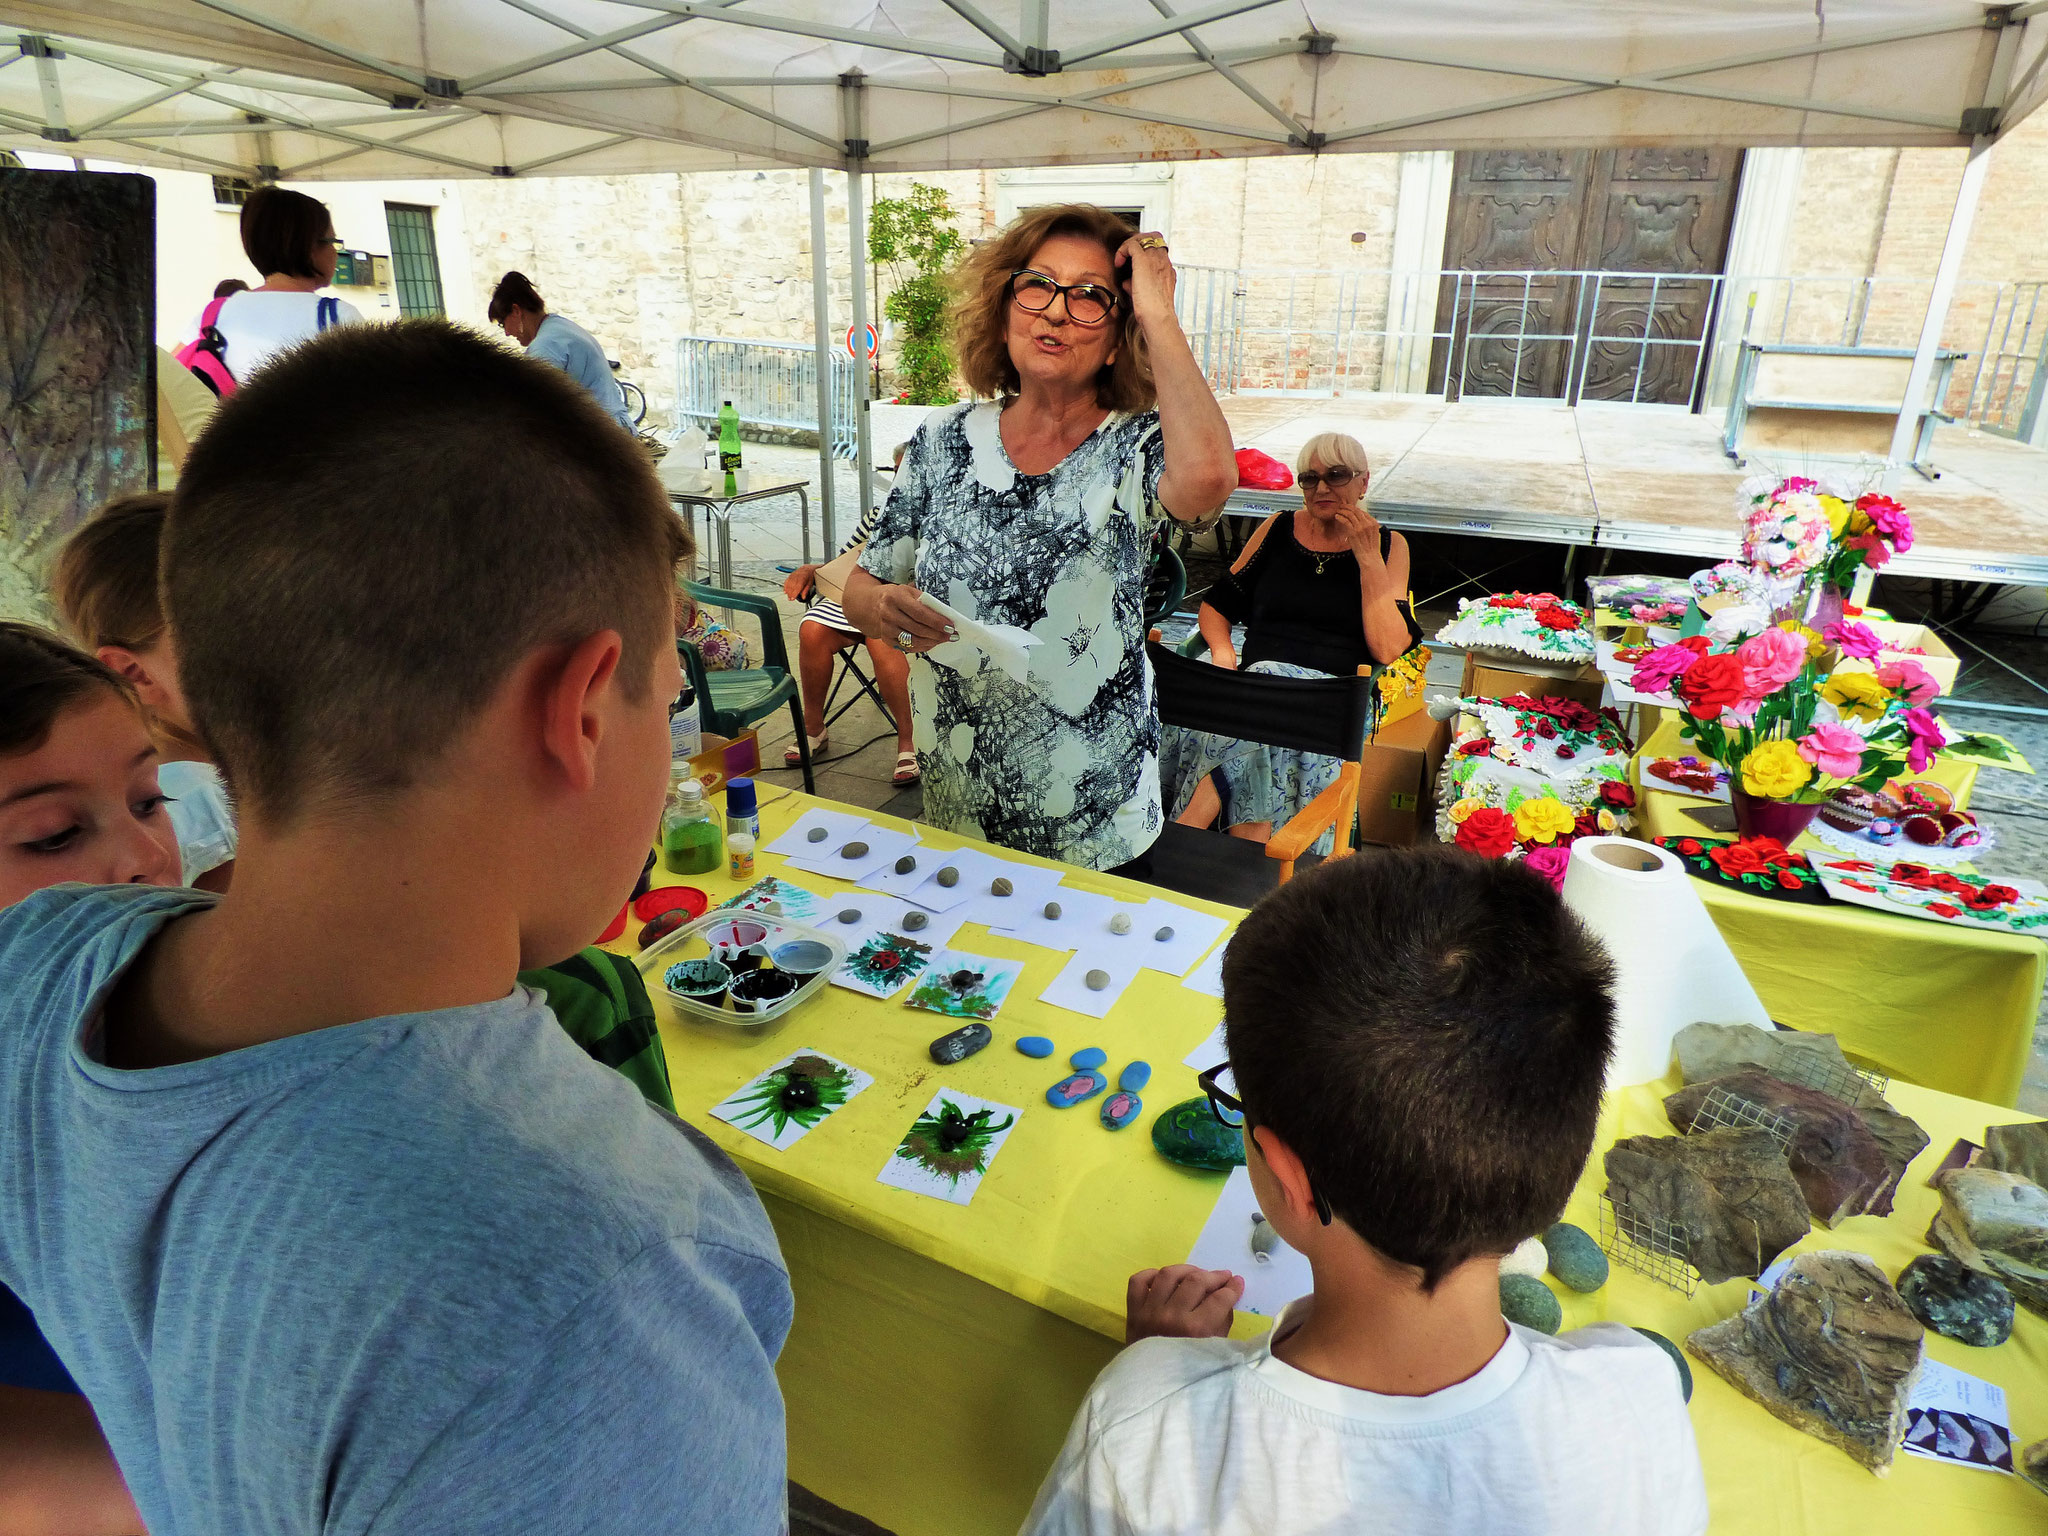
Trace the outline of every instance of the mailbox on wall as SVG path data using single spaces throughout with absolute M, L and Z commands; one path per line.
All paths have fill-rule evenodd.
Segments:
M 333 281 L 336 287 L 370 287 L 376 284 L 375 263 L 381 259 L 364 250 L 343 250 L 337 253 L 336 271 Z

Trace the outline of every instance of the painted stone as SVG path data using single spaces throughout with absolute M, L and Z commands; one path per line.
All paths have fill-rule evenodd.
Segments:
M 942 1065 L 955 1064 L 975 1054 L 991 1043 L 992 1033 L 988 1026 L 979 1022 L 971 1022 L 932 1041 L 928 1048 L 932 1061 Z
M 1152 1071 L 1150 1064 L 1142 1060 L 1133 1060 L 1119 1075 L 1117 1086 L 1121 1089 L 1135 1093 L 1141 1091 L 1148 1084 Z
M 923 911 L 909 911 L 904 916 L 902 926 L 906 933 L 913 933 L 922 930 L 928 926 L 929 918 Z
M 1722 1322 L 1693 1332 L 1686 1348 L 1744 1394 L 1792 1426 L 1836 1446 L 1871 1471 L 1887 1470 L 1904 1436 L 1909 1395 L 1923 1356 L 1925 1331 L 1872 1260 L 1858 1252 L 1824 1251 L 1798 1254 L 1769 1295 Z
M 1176 1104 L 1163 1111 L 1153 1122 L 1151 1134 L 1154 1147 L 1164 1158 L 1182 1165 L 1206 1171 L 1225 1173 L 1244 1162 L 1242 1132 L 1218 1122 L 1205 1096 L 1198 1096 Z
M 1542 1240 L 1532 1237 L 1521 1241 L 1514 1250 L 1503 1256 L 1500 1262 L 1501 1276 L 1521 1275 L 1531 1279 L 1540 1279 L 1546 1269 L 1547 1259 Z
M 2048 1437 L 2024 1447 L 2015 1458 L 2016 1469 L 2023 1478 L 2044 1494 L 2048 1494 Z
M 1125 935 L 1131 931 L 1132 923 L 1128 914 L 1119 912 L 1113 915 L 1108 924 L 1109 930 L 1112 934 Z
M 1272 1254 L 1281 1246 L 1281 1239 L 1261 1211 L 1252 1214 L 1248 1244 L 1254 1256 L 1255 1262 L 1270 1263 Z
M 1810 1229 L 1807 1204 L 1783 1151 L 1770 1132 L 1760 1129 L 1721 1129 L 1684 1136 L 1622 1138 L 1605 1154 L 1606 1192 L 1616 1207 L 1647 1221 L 1663 1221 L 1675 1229 L 1685 1257 L 1710 1285 L 1737 1276 L 1754 1277 Z
M 837 916 L 837 920 L 845 925 L 860 922 L 862 914 L 856 909 L 841 909 Z
M 1013 882 L 1006 877 L 998 877 L 991 883 L 991 893 L 998 897 L 1007 897 L 1013 894 L 1014 888 Z
M 1922 1324 L 1940 1334 L 1976 1348 L 2003 1345 L 2012 1332 L 2016 1307 L 2010 1290 L 1994 1276 L 1974 1271 L 1947 1255 L 1925 1254 L 1915 1258 L 1900 1274 L 1896 1285 L 1901 1298 Z
M 849 859 L 857 859 L 866 856 L 869 852 L 869 845 L 861 841 L 854 841 L 846 844 L 841 850 L 841 857 Z
M 1143 1104 L 1138 1094 L 1120 1090 L 1104 1100 L 1099 1111 L 1099 1116 L 1104 1126 L 1111 1130 L 1119 1130 L 1126 1127 L 1142 1112 Z
M 1502 1314 L 1508 1321 L 1554 1336 L 1561 1327 L 1563 1318 L 1561 1302 L 1543 1281 L 1526 1275 L 1505 1273 L 1500 1276 L 1499 1290 Z
M 914 856 L 907 854 L 895 861 L 894 872 L 901 875 L 913 872 L 916 868 L 916 860 Z
M 1609 1261 L 1592 1236 L 1576 1225 L 1561 1222 L 1555 1224 L 1544 1233 L 1542 1240 L 1549 1272 L 1570 1289 L 1583 1293 L 1598 1290 L 1609 1279 Z
M 1829 1227 L 1857 1214 L 1887 1215 L 1905 1166 L 1929 1144 L 1919 1125 L 1881 1103 L 1863 1108 L 1814 1089 L 1782 1080 L 1759 1067 L 1745 1067 L 1723 1076 L 1694 1083 L 1665 1099 L 1665 1109 L 1676 1129 L 1690 1130 L 1709 1098 L 1716 1094 L 1779 1120 L 1789 1128 L 1788 1162 L 1814 1218 Z
M 1175 931 L 1171 925 L 1159 927 L 1154 936 L 1156 942 L 1167 942 L 1173 939 L 1175 935 Z
M 829 835 L 826 828 L 822 826 L 814 826 L 806 833 L 807 841 L 814 843 L 825 841 Z
M 1040 1036 L 1026 1036 L 1018 1039 L 1015 1044 L 1017 1050 L 1028 1057 L 1039 1059 L 1048 1058 L 1055 1050 L 1054 1044 L 1050 1039 Z
M 1066 1077 L 1045 1092 L 1046 1101 L 1056 1107 L 1067 1107 L 1094 1097 L 1107 1089 L 1109 1083 L 1099 1072 L 1083 1070 Z
M 1978 1160 L 1978 1165 L 2017 1175 L 2048 1188 L 2048 1122 L 2030 1122 L 2021 1124 L 1990 1126 L 1985 1133 L 1983 1154 Z
M 951 888 L 957 885 L 960 877 L 957 868 L 949 865 L 941 868 L 936 875 L 936 881 L 942 887 Z
M 638 935 L 638 943 L 644 948 L 691 920 L 687 908 L 678 907 L 659 914 L 643 926 Z
M 1634 1326 L 1634 1330 L 1660 1347 L 1672 1361 L 1678 1370 L 1683 1401 L 1689 1403 L 1693 1388 L 1693 1380 L 1689 1365 L 1678 1347 L 1669 1338 L 1651 1329 Z
M 1089 1047 L 1076 1051 L 1070 1058 L 1070 1063 L 1076 1070 L 1087 1071 L 1099 1069 L 1106 1063 L 1107 1057 L 1106 1053 L 1102 1048 Z
M 1060 919 L 1062 915 L 1062 908 L 1058 902 L 1047 902 L 1043 909 L 1043 915 L 1046 919 L 1055 921 Z
M 1968 1267 L 1995 1276 L 2010 1289 L 2018 1303 L 2048 1317 L 2048 1192 L 2030 1181 L 2002 1171 L 1974 1166 L 1945 1171 L 1933 1181 L 1943 1200 L 1929 1233 L 1930 1240 Z
M 1109 986 L 1111 978 L 1108 972 L 1099 968 L 1093 968 L 1086 972 L 1083 982 L 1090 991 L 1103 991 Z

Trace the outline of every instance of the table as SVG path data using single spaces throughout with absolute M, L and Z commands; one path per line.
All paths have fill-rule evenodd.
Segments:
M 1846 1052 L 1910 1082 L 2001 1105 L 2015 1103 L 2030 1056 L 2048 966 L 2048 947 L 2038 937 L 1953 927 L 1841 903 L 1810 905 L 1774 900 L 1697 879 L 1694 887 L 1774 1020 L 1792 1027 L 1835 1034 Z M 1694 836 L 1706 841 L 1728 840 L 1682 815 L 1684 809 L 1712 802 L 1671 792 L 1641 790 L 1640 765 L 1645 758 L 1683 754 L 1676 721 L 1667 718 L 1638 755 L 1639 837 Z M 1964 805 L 1975 780 L 1976 766 L 1938 760 L 1928 777 L 1946 783 Z M 1822 857 L 1837 851 L 1805 834 L 1792 847 Z
M 1220 1004 L 1157 973 L 1142 974 L 1107 1021 L 1093 1022 L 1036 1001 L 1065 958 L 967 926 L 955 946 L 1026 961 L 1025 973 L 995 1021 L 996 1044 L 958 1067 L 935 1068 L 923 1052 L 944 1021 L 835 988 L 774 1039 L 746 1047 L 662 1023 L 678 1111 L 734 1156 L 762 1193 L 791 1271 L 797 1320 L 778 1368 L 789 1410 L 791 1477 L 905 1536 L 1015 1532 L 1091 1380 L 1120 1347 L 1125 1277 L 1135 1269 L 1185 1259 L 1222 1181 L 1168 1164 L 1151 1151 L 1147 1129 L 1157 1111 L 1197 1092 L 1183 1059 L 1218 1022 Z M 1706 1465 L 1716 1531 L 1795 1530 L 1841 1533 L 2038 1530 L 2042 1497 L 2016 1480 L 1904 1457 L 1882 1483 L 1830 1447 L 1792 1432 L 1700 1367 L 1692 1411 Z M 994 1098 L 1025 1111 L 972 1204 L 963 1208 L 881 1186 L 874 1178 L 912 1118 L 941 1084 Z M 872 1072 L 876 1084 L 787 1152 L 777 1153 L 705 1113 L 746 1078 L 808 1044 Z M 1867 1250 L 1893 1275 L 1917 1251 L 1937 1198 L 1921 1181 L 1957 1136 L 2022 1116 L 1899 1084 L 1892 1101 L 1928 1129 L 1934 1145 L 1910 1170 L 1892 1219 L 1857 1218 L 1802 1245 Z M 1702 1289 L 1691 1299 L 1621 1270 L 1601 1292 L 1564 1301 L 1568 1327 L 1608 1317 L 1657 1329 L 1676 1339 L 1739 1308 L 1742 1282 Z M 2048 1436 L 2048 1321 L 2023 1313 L 2009 1345 L 1983 1352 L 1934 1338 L 1929 1354 L 2005 1386 L 2016 1436 Z M 1125 1132 L 1105 1132 L 1089 1105 L 1054 1111 L 1042 1098 L 1070 1051 L 1089 1043 L 1110 1050 L 1112 1074 L 1135 1055 L 1154 1064 L 1143 1117 Z M 1668 1130 L 1654 1089 L 1632 1089 L 1609 1101 L 1599 1138 Z M 791 791 L 762 804 L 764 844 L 820 800 Z M 1601 1178 L 1595 1157 L 1567 1215 L 1593 1232 Z M 1134 882 L 1070 870 L 1068 885 L 1124 895 L 1152 894 Z M 1014 1052 L 1013 1039 L 1031 1031 L 1050 1035 L 1060 1054 L 1040 1063 Z M 724 878 L 696 877 L 716 902 L 738 889 Z M 825 895 L 838 883 L 790 870 L 797 882 Z M 783 873 L 780 859 L 761 853 L 756 874 Z M 1240 1315 L 1235 1332 L 1250 1337 L 1266 1324 Z M 921 828 L 934 848 L 964 841 Z
M 694 524 L 693 507 L 705 507 L 708 525 L 717 523 L 718 585 L 729 590 L 732 585 L 730 518 L 735 505 L 794 493 L 799 499 L 803 562 L 811 563 L 807 479 L 764 479 L 744 470 L 736 472 L 737 491 L 731 496 L 723 494 L 723 472 L 701 471 L 706 490 L 681 490 L 665 479 L 664 486 L 671 503 L 682 511 L 687 522 Z

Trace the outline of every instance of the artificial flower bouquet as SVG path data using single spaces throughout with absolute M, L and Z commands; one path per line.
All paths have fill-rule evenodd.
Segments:
M 1438 642 L 1470 651 L 1507 653 L 1557 661 L 1590 662 L 1596 651 L 1584 608 L 1548 593 L 1511 592 L 1461 601 L 1458 615 L 1437 634 Z
M 1797 603 L 1796 617 L 1808 617 L 1817 607 L 1830 620 L 1839 606 L 1839 593 L 1848 589 L 1865 566 L 1879 570 L 1896 554 L 1910 551 L 1914 539 L 1911 519 L 1902 504 L 1876 491 L 1849 498 L 1811 478 L 1794 476 L 1770 486 L 1758 485 L 1752 493 L 1743 531 L 1743 558 L 1765 577 L 1775 610 L 1782 616 Z M 1830 603 L 1820 600 L 1830 588 L 1838 595 Z
M 1487 857 L 1522 858 L 1532 870 L 1561 886 L 1569 861 L 1568 848 L 1581 837 L 1627 830 L 1637 800 L 1627 774 L 1632 745 L 1612 711 L 1597 711 L 1570 699 L 1517 695 L 1502 699 L 1465 699 L 1438 782 L 1438 838 Z

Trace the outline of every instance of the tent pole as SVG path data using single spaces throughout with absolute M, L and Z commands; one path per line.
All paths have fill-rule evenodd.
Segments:
M 864 523 L 873 505 L 871 427 L 868 407 L 869 373 L 864 334 L 869 322 L 867 303 L 866 202 L 864 176 L 856 161 L 848 173 L 849 252 L 852 290 L 855 366 L 855 408 L 857 424 L 857 473 L 860 515 Z
M 1989 136 L 1978 136 L 1969 150 L 1933 283 L 1899 415 L 1888 456 L 1894 468 L 1911 462 L 1922 407 L 1938 409 L 1942 402 L 1925 400 L 1934 369 L 1935 355 L 1957 284 L 1963 259 L 1988 166 Z
M 821 559 L 828 562 L 837 555 L 836 508 L 832 394 L 833 357 L 830 331 L 827 238 L 823 168 L 811 167 L 808 174 L 814 298 L 814 352 L 819 435 L 821 530 Z

